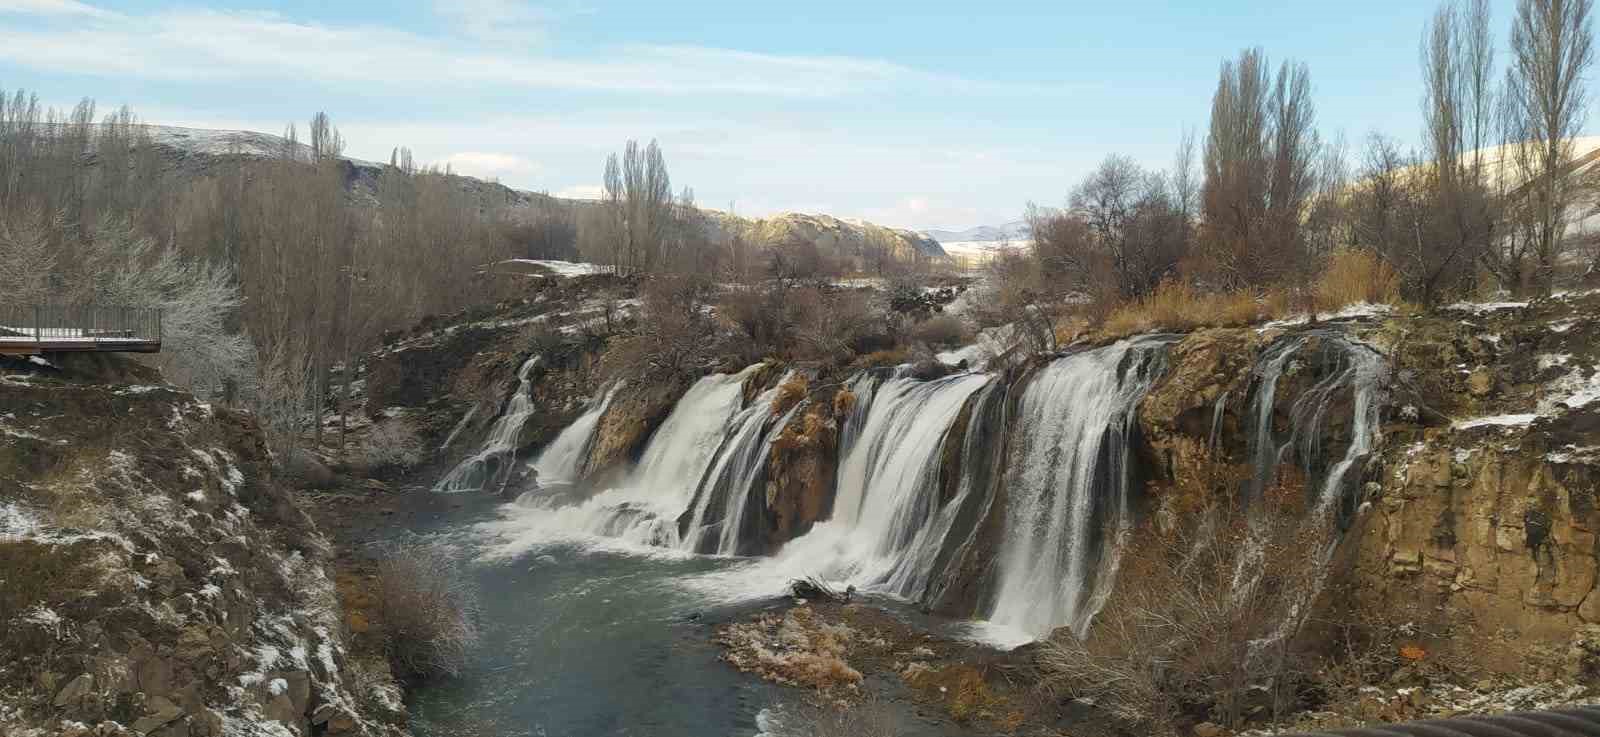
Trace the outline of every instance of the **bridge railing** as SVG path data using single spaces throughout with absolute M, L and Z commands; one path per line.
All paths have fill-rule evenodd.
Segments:
M 37 343 L 161 343 L 162 319 L 160 309 L 98 305 L 46 305 L 0 304 L 0 341 L 25 341 Z

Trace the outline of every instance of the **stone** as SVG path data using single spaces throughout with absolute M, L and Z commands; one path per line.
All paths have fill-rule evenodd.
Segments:
M 190 727 L 191 737 L 222 737 L 224 723 L 221 714 L 209 708 L 200 710 L 192 719 Z
M 185 628 L 179 635 L 178 644 L 178 656 L 182 659 L 188 661 L 194 661 L 210 655 L 213 651 L 211 637 L 204 627 L 196 625 Z
M 89 674 L 81 674 L 66 684 L 56 696 L 53 703 L 56 707 L 63 707 L 76 702 L 89 695 L 93 687 L 93 677 Z
M 1212 722 L 1203 722 L 1193 727 L 1193 734 L 1197 737 L 1219 737 L 1223 732 L 1222 727 Z
M 150 733 L 172 722 L 184 714 L 184 710 L 170 700 L 162 696 L 154 696 L 149 699 L 145 706 L 147 714 L 136 721 L 132 724 L 133 731 L 141 733 Z
M 1494 388 L 1494 378 L 1487 368 L 1481 367 L 1468 376 L 1467 382 L 1469 393 L 1475 397 L 1483 397 L 1489 394 Z

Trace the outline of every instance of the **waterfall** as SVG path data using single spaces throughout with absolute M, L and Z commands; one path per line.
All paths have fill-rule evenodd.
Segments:
M 1251 406 L 1255 416 L 1255 425 L 1249 440 L 1250 455 L 1253 473 L 1248 499 L 1253 500 L 1260 498 L 1280 460 L 1281 452 L 1273 437 L 1272 417 L 1275 406 L 1277 385 L 1289 361 L 1306 341 L 1299 335 L 1282 339 L 1269 347 L 1253 372 L 1257 389 Z
M 1276 470 L 1291 451 L 1308 478 L 1322 478 L 1311 499 L 1315 509 L 1325 513 L 1339 501 L 1348 470 L 1374 449 L 1381 405 L 1380 380 L 1385 361 L 1374 349 L 1351 341 L 1340 331 L 1322 328 L 1282 339 L 1267 349 L 1255 372 L 1256 390 L 1251 406 L 1256 420 L 1249 443 L 1253 468 L 1251 498 L 1256 500 L 1273 480 Z M 1333 360 L 1334 368 L 1296 399 L 1289 412 L 1290 438 L 1279 444 L 1272 427 L 1278 384 L 1289 362 L 1307 345 L 1310 338 L 1319 338 L 1323 360 Z M 1353 394 L 1351 442 L 1342 458 L 1323 470 L 1322 455 L 1328 413 L 1334 403 L 1346 390 Z
M 773 418 L 772 406 L 780 387 L 793 375 L 790 371 L 735 416 L 731 422 L 731 432 L 716 453 L 688 509 L 680 519 L 681 548 L 693 552 L 727 555 L 740 554 L 741 532 L 747 527 L 746 512 L 751 495 L 761 493 L 758 483 L 764 479 L 772 444 L 802 404 L 797 404 L 780 417 Z
M 605 391 L 570 425 L 561 432 L 551 444 L 546 447 L 532 464 L 537 474 L 537 481 L 542 486 L 575 484 L 580 476 L 600 419 L 623 384 L 619 382 Z
M 1373 450 L 1381 405 L 1379 393 L 1384 360 L 1374 349 L 1352 342 L 1340 333 L 1322 334 L 1325 347 L 1336 350 L 1337 364 L 1334 371 L 1298 399 L 1292 409 L 1293 433 L 1290 443 L 1298 445 L 1300 465 L 1311 475 L 1320 466 L 1322 446 L 1328 411 L 1335 398 L 1345 391 L 1352 392 L 1351 441 L 1344 455 L 1323 471 L 1321 484 L 1312 500 L 1315 513 L 1324 513 L 1333 510 L 1339 501 L 1355 502 L 1355 497 L 1346 499 L 1343 492 L 1347 473 L 1355 464 Z M 1348 504 L 1342 510 L 1352 513 L 1354 504 Z
M 1008 502 L 1006 534 L 998 560 L 998 590 L 991 615 L 993 622 L 1041 637 L 1063 624 L 1083 632 L 1110 585 L 1117 551 L 1101 544 L 1105 535 L 1119 536 L 1129 523 L 1129 442 L 1136 406 L 1162 371 L 1169 338 L 1152 336 L 1129 340 L 1059 358 L 1041 370 L 1027 384 L 1017 410 L 1012 467 L 1007 486 Z
M 780 575 L 810 575 L 904 596 L 917 595 L 934 574 L 945 540 L 937 529 L 940 513 L 938 481 L 941 450 L 951 426 L 973 395 L 994 381 L 983 374 L 963 373 L 929 382 L 906 377 L 882 379 L 865 373 L 851 383 L 858 400 L 841 439 L 843 454 L 837 474 L 837 490 L 831 518 L 815 525 L 808 533 L 786 544 L 771 566 Z
M 436 484 L 435 491 L 446 492 L 474 491 L 501 487 L 510 481 L 518 437 L 523 427 L 536 409 L 531 395 L 530 374 L 542 358 L 536 354 L 523 363 L 517 373 L 518 384 L 505 410 L 491 427 L 488 437 L 480 451 L 460 463 Z
M 637 544 L 667 547 L 679 546 L 677 520 L 693 499 L 697 486 L 723 441 L 726 427 L 740 407 L 744 381 L 760 364 L 736 374 L 714 374 L 700 379 L 676 404 L 672 411 L 652 436 L 637 466 L 621 483 L 577 504 L 549 510 L 545 521 L 552 529 L 618 538 Z M 541 456 L 541 477 L 545 473 Z

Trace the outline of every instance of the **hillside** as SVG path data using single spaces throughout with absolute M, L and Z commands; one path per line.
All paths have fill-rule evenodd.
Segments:
M 896 259 L 906 261 L 922 258 L 943 258 L 946 254 L 936 239 L 912 231 L 893 229 L 866 222 L 844 220 L 823 214 L 783 213 L 756 219 L 707 210 L 713 229 L 712 240 L 725 240 L 739 234 L 758 244 L 791 244 L 797 241 L 815 243 L 821 251 L 840 259 L 859 258 L 868 243 L 885 242 Z M 218 130 L 149 125 L 144 127 L 173 170 L 201 176 L 227 157 L 262 158 L 282 156 L 289 144 L 282 136 L 249 131 Z M 520 215 L 531 217 L 543 208 L 554 206 L 585 208 L 596 206 L 596 201 L 553 197 L 467 176 L 457 176 L 462 187 L 503 203 L 513 217 Z M 345 156 L 347 186 L 358 196 L 372 197 L 385 164 Z M 300 142 L 294 147 L 295 157 L 311 160 L 311 148 Z

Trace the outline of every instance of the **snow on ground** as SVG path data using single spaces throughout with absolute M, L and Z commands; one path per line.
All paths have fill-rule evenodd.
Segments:
M 1026 249 L 1031 245 L 1031 241 L 1022 240 L 1008 242 L 986 241 L 957 241 L 940 244 L 948 255 L 954 258 L 971 262 L 980 262 L 985 261 L 1001 253 Z
M 520 264 L 538 266 L 548 269 L 559 277 L 571 277 L 584 276 L 604 273 L 606 267 L 596 264 L 584 262 L 575 262 L 560 260 L 511 259 L 498 262 L 494 265 Z
M 1528 306 L 1529 302 L 1500 301 L 1498 302 L 1485 302 L 1479 303 L 1459 302 L 1448 305 L 1443 308 L 1447 310 L 1470 312 L 1476 314 L 1512 309 L 1520 309 Z
M 1457 421 L 1453 425 L 1454 429 L 1464 430 L 1487 426 L 1516 427 L 1529 425 L 1540 416 L 1535 413 L 1524 413 L 1522 414 L 1508 414 L 1476 418 L 1468 420 Z

